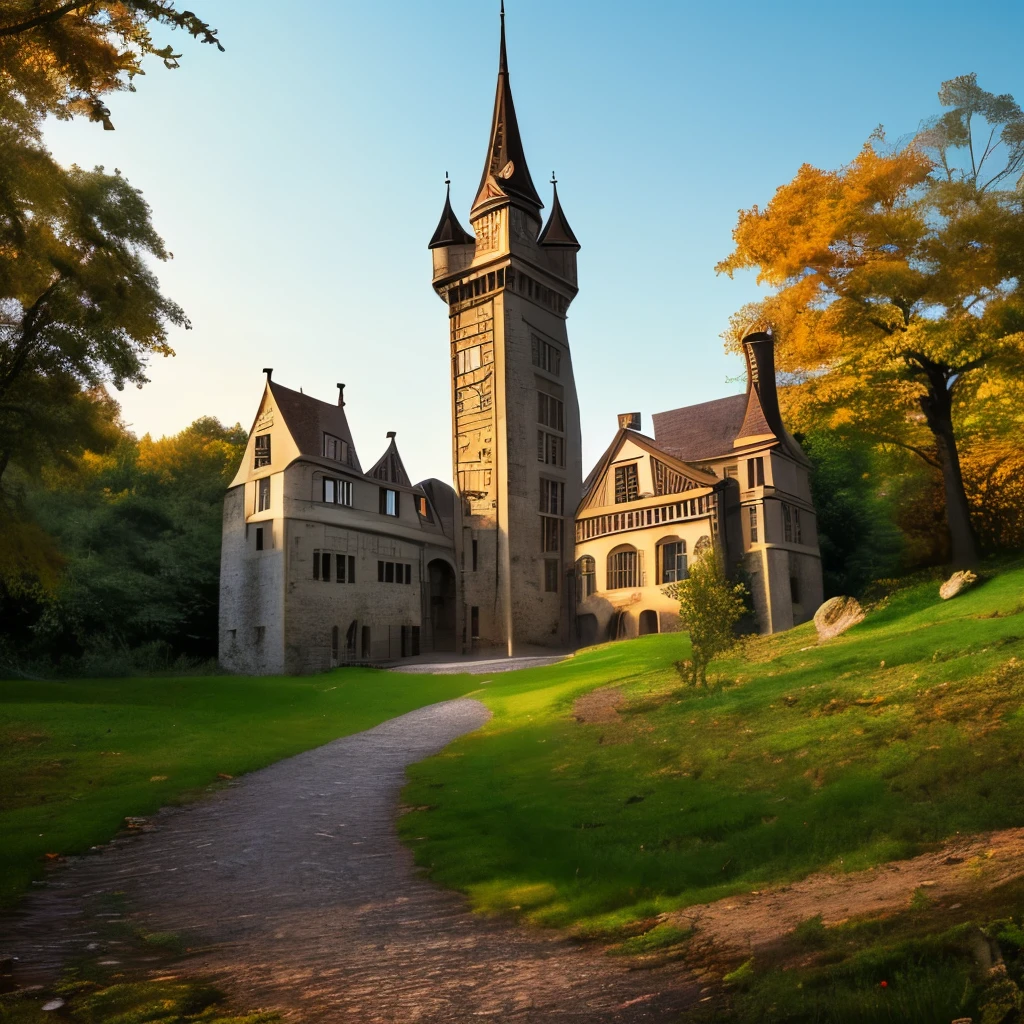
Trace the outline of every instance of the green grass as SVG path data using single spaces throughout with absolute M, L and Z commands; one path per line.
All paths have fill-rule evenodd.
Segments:
M 44 869 L 46 854 L 79 854 L 112 838 L 128 816 L 147 816 L 162 806 L 192 797 L 224 775 L 237 776 L 338 737 L 354 733 L 421 706 L 462 695 L 479 684 L 467 676 L 406 675 L 365 669 L 348 669 L 305 678 L 196 677 L 49 682 L 1 681 L 0 691 L 0 905 L 11 903 Z
M 635 924 L 667 911 L 825 869 L 852 870 L 913 854 L 954 834 L 1024 824 L 1024 787 L 1018 785 L 1024 756 L 1024 568 L 1007 569 L 951 602 L 939 601 L 936 582 L 921 583 L 893 596 L 860 625 L 827 645 L 816 646 L 813 625 L 746 643 L 743 652 L 712 666 L 718 683 L 709 691 L 684 687 L 674 663 L 688 654 L 685 638 L 671 633 L 593 649 L 557 666 L 495 677 L 480 695 L 495 713 L 489 725 L 412 768 L 404 800 L 421 809 L 400 819 L 400 831 L 434 879 L 467 892 L 478 911 L 516 913 L 535 923 L 573 927 L 580 935 L 635 935 Z M 576 697 L 605 684 L 620 687 L 625 699 L 617 722 L 579 725 L 571 712 Z

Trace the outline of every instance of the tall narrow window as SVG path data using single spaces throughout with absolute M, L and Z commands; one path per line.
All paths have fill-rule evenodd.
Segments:
M 323 502 L 328 503 L 335 503 L 348 506 L 352 505 L 352 481 L 338 480 L 325 477 L 323 481 Z
M 314 580 L 320 580 L 321 557 L 321 553 L 318 549 L 313 552 L 313 576 Z
M 791 506 L 787 503 L 782 503 L 782 507 L 784 531 L 784 541 L 788 543 L 793 543 L 793 519 Z
M 329 583 L 331 574 L 331 557 L 330 553 L 324 552 L 321 556 L 321 580 Z
M 558 552 L 561 547 L 560 540 L 562 521 L 559 517 L 541 516 L 541 552 Z
M 686 545 L 685 540 L 663 544 L 661 548 L 662 565 L 661 570 L 661 583 L 667 583 L 678 582 L 687 578 L 687 564 Z
M 801 510 L 794 506 L 792 510 L 793 518 L 793 522 L 794 542 L 798 544 L 802 544 Z
M 636 462 L 622 466 L 616 466 L 615 471 L 615 503 L 622 503 L 637 500 L 639 495 L 638 486 L 638 476 Z
M 540 483 L 540 512 L 551 515 L 564 515 L 564 483 L 558 481 L 541 478 Z
M 612 590 L 638 587 L 639 580 L 637 550 L 630 548 L 615 551 L 609 554 L 607 561 L 607 589 Z
M 349 555 L 348 558 L 348 566 L 347 583 L 356 583 L 355 556 Z
M 323 453 L 324 457 L 338 462 L 349 463 L 350 459 L 348 442 L 342 439 L 326 433 L 323 436 L 324 441 L 323 446 Z
M 397 517 L 399 514 L 399 496 L 397 491 L 387 488 L 380 488 L 379 497 L 379 510 L 381 514 Z
M 479 606 L 471 606 L 471 639 L 479 639 L 480 634 L 479 619 Z
M 596 564 L 594 558 L 590 556 L 583 556 L 578 562 L 580 586 L 580 601 L 584 601 L 596 592 Z
M 336 582 L 341 583 L 345 583 L 347 578 L 346 565 L 346 556 L 337 553 L 336 558 Z
M 538 461 L 549 465 L 564 466 L 564 441 L 561 437 L 539 430 L 537 434 L 538 456 Z
M 750 506 L 748 510 L 749 520 L 750 543 L 758 543 L 758 515 L 756 506 Z
M 546 559 L 544 563 L 544 584 L 545 592 L 552 593 L 557 593 L 558 589 L 559 563 L 557 559 Z
M 474 538 L 471 543 L 471 561 L 472 571 L 477 571 L 478 563 L 478 541 Z
M 748 488 L 764 485 L 764 460 L 762 456 L 747 460 Z
M 271 434 L 264 434 L 255 436 L 255 451 L 254 468 L 258 469 L 270 465 L 271 461 Z
M 562 401 L 552 396 L 539 391 L 537 395 L 538 403 L 538 421 L 542 424 L 560 431 L 564 430 L 564 406 Z
M 264 549 L 264 531 L 262 527 L 257 527 L 255 533 L 255 547 L 258 552 Z
M 257 481 L 257 512 L 265 511 L 270 509 L 271 501 L 271 486 L 269 477 L 264 477 Z

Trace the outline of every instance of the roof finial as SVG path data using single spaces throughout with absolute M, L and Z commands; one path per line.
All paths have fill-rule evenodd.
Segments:
M 449 174 L 449 173 L 446 169 L 445 176 L 445 182 L 446 186 L 450 186 L 451 182 Z
M 273 368 L 269 368 L 265 367 L 262 371 L 266 374 L 267 381 L 269 382 L 272 378 Z
M 555 186 L 557 185 L 557 180 L 554 169 L 552 172 L 551 181 L 552 185 Z
M 500 50 L 499 73 L 507 73 L 508 71 L 505 32 L 505 20 L 504 0 L 501 0 L 500 12 L 501 32 Z

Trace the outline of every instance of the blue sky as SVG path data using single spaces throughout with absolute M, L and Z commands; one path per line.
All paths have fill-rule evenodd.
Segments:
M 336 381 L 346 382 L 347 409 L 363 465 L 373 464 L 394 429 L 410 475 L 451 479 L 446 308 L 430 289 L 429 239 L 441 211 L 446 169 L 453 178 L 453 203 L 464 224 L 482 168 L 493 101 L 498 45 L 498 0 L 453 0 L 435 3 L 310 0 L 298 6 L 261 0 L 192 0 L 189 6 L 219 29 L 226 53 L 174 34 L 183 67 L 171 73 L 156 62 L 131 93 L 111 99 L 115 133 L 84 123 L 51 125 L 48 142 L 62 161 L 118 167 L 145 195 L 175 260 L 158 271 L 166 292 L 183 304 L 195 328 L 172 337 L 177 357 L 152 363 L 149 385 L 120 394 L 126 420 L 137 433 L 171 434 L 203 414 L 251 426 L 265 365 L 285 384 L 333 402 Z M 1019 49 L 1024 10 L 1019 3 L 976 3 L 970 9 L 948 2 L 704 4 L 597 0 L 507 0 L 510 75 L 530 170 L 546 202 L 553 168 L 567 217 L 581 242 L 579 295 L 570 311 L 569 334 L 581 406 L 585 472 L 609 442 L 616 412 L 640 409 L 649 428 L 651 413 L 740 391 L 741 361 L 724 353 L 720 337 L 730 313 L 757 294 L 753 278 L 716 278 L 713 265 L 728 253 L 737 210 L 765 202 L 805 161 L 830 168 L 849 161 L 879 122 L 896 139 L 939 110 L 935 96 L 941 80 L 976 70 L 983 88 L 1024 98 L 1024 66 Z

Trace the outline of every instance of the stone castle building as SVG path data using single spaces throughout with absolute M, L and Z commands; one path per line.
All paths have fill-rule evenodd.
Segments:
M 744 340 L 749 382 L 745 394 L 654 415 L 655 438 L 641 434 L 638 414 L 620 417 L 620 430 L 583 483 L 580 422 L 566 318 L 577 289 L 578 242 L 561 207 L 554 177 L 548 218 L 527 166 L 511 92 L 502 9 L 497 90 L 483 173 L 465 230 L 451 208 L 450 190 L 431 242 L 434 290 L 448 306 L 454 488 L 434 479 L 412 486 L 391 433 L 387 449 L 370 471 L 362 472 L 345 415 L 342 384 L 336 406 L 266 380 L 243 464 L 226 494 L 221 572 L 220 657 L 225 668 L 248 673 L 314 672 L 340 663 L 387 661 L 428 651 L 490 647 L 510 653 L 523 645 L 570 649 L 597 641 L 678 628 L 678 605 L 660 589 L 685 577 L 689 560 L 713 544 L 731 569 L 745 568 L 753 590 L 757 629 L 770 633 L 811 617 L 821 599 L 821 574 L 806 458 L 782 424 L 775 392 L 772 334 L 753 330 Z

